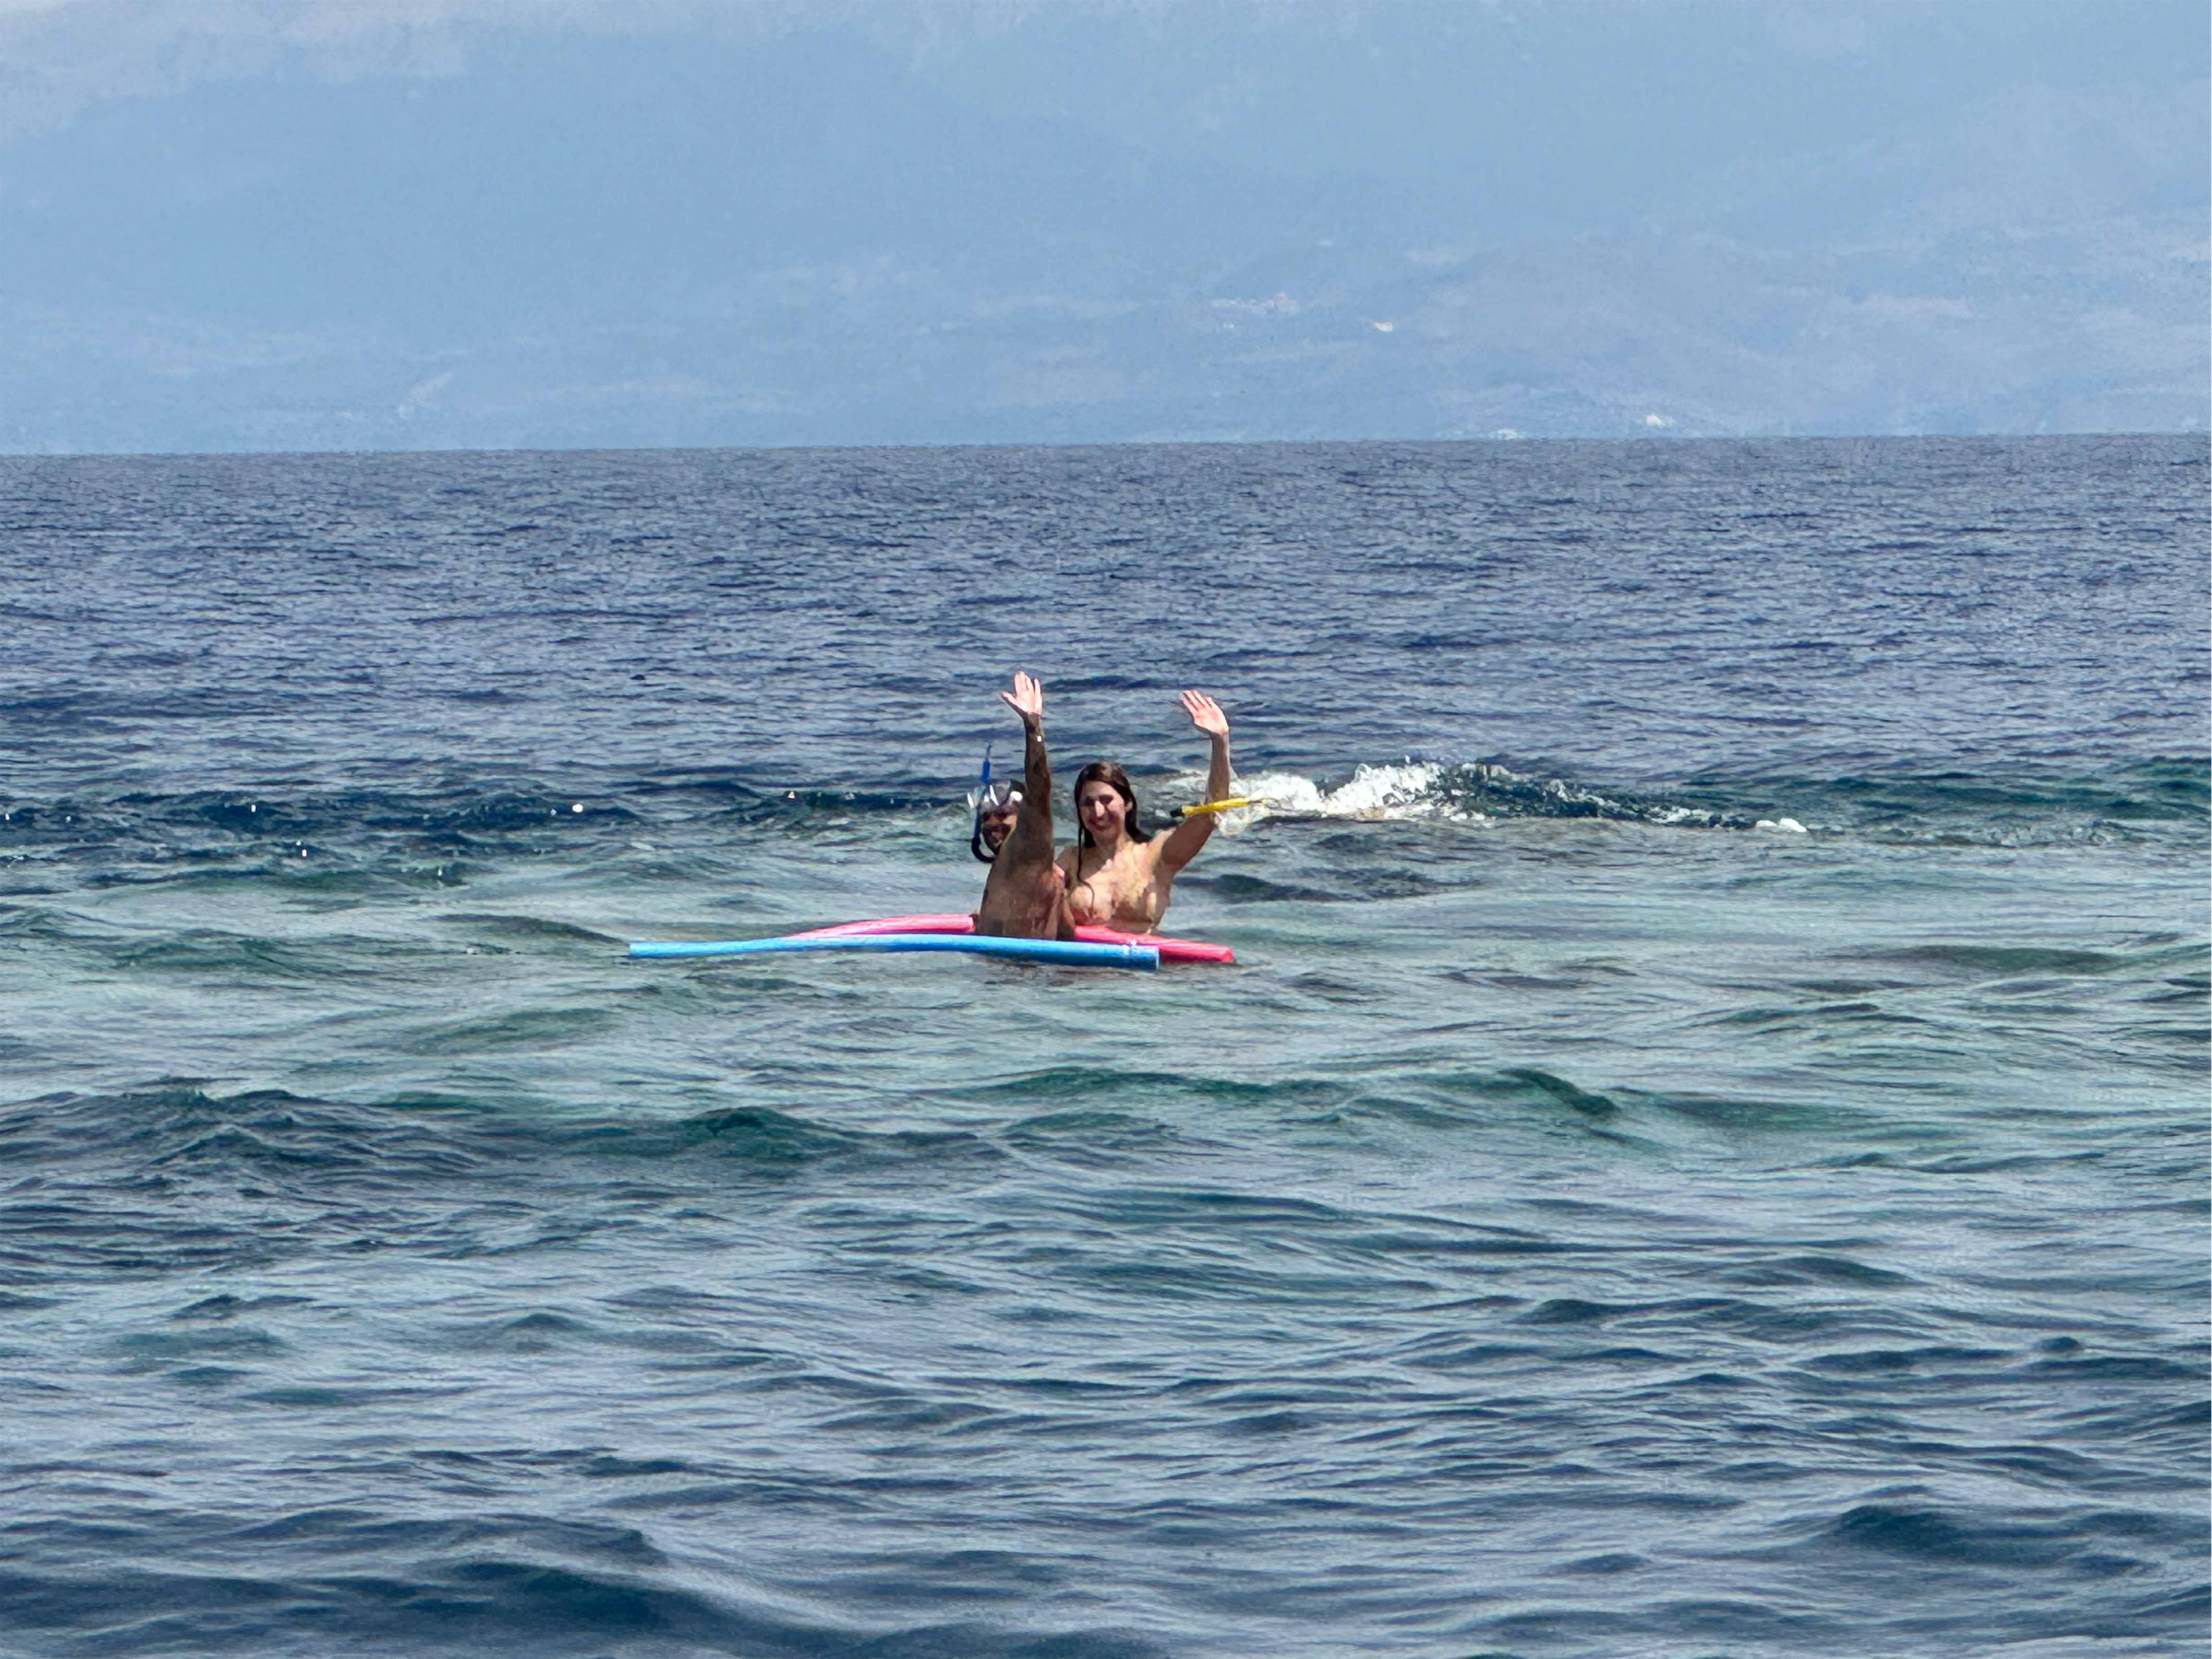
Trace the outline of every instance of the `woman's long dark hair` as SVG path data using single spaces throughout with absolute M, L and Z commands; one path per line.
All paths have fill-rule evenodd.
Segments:
M 1125 770 L 1116 763 L 1099 759 L 1085 765 L 1077 775 L 1072 793 L 1076 811 L 1077 839 L 1074 853 L 1074 877 L 1070 887 L 1080 884 L 1083 850 L 1097 845 L 1082 820 L 1080 803 L 1084 788 L 1091 781 L 1105 781 L 1121 799 L 1125 804 L 1124 834 L 1133 842 L 1144 842 L 1152 839 L 1152 832 L 1144 829 L 1139 821 L 1139 810 L 1133 789 Z

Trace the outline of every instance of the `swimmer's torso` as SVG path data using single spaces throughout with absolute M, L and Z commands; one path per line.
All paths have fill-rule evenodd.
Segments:
M 1061 876 L 1048 858 L 1048 829 L 1046 858 L 1023 857 L 1025 849 L 1011 841 L 992 867 L 974 921 L 977 933 L 1004 937 L 1048 939 L 1070 937 L 1061 904 Z
M 1060 866 L 1070 877 L 1066 906 L 1071 917 L 1078 925 L 1101 926 L 1131 933 L 1154 932 L 1167 907 L 1172 878 L 1159 867 L 1158 842 L 1125 844 L 1108 861 L 1094 848 L 1076 848 L 1061 855 Z

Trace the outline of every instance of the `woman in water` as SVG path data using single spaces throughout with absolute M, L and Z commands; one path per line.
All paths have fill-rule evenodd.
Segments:
M 1153 932 L 1168 907 L 1172 879 L 1212 835 L 1213 814 L 1196 814 L 1157 838 L 1139 824 L 1137 803 L 1127 774 L 1117 764 L 1099 760 L 1085 767 L 1076 779 L 1073 793 L 1079 823 L 1077 844 L 1059 858 L 1066 879 L 1067 912 L 1073 922 L 1140 934 Z M 1215 701 L 1194 690 L 1184 690 L 1180 700 L 1195 727 L 1207 734 L 1212 745 L 1206 787 L 1208 801 L 1226 798 L 1231 784 L 1226 718 Z

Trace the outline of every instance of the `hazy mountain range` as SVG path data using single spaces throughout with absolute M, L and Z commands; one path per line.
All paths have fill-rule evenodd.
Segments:
M 2192 4 L 1485 4 L 586 5 L 0 3 L 0 448 L 10 451 L 1103 441 L 1154 439 L 2205 429 L 2209 394 L 2206 8 Z

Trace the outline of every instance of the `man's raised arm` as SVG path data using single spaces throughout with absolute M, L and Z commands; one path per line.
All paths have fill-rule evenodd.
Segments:
M 1013 675 L 1013 690 L 1000 694 L 1021 718 L 1024 727 L 1024 791 L 1020 818 L 1023 826 L 1035 821 L 1048 841 L 1052 827 L 1051 780 L 1048 747 L 1043 732 L 1043 695 L 1041 684 L 1027 673 L 1018 672 Z

